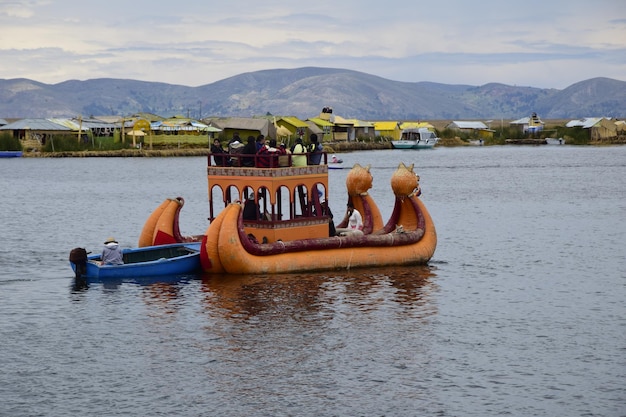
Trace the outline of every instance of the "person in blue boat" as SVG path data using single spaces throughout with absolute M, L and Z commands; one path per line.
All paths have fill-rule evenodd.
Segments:
M 119 247 L 119 243 L 113 237 L 109 237 L 104 243 L 104 246 L 101 257 L 101 261 L 102 265 L 123 265 L 123 257 L 121 248 Z

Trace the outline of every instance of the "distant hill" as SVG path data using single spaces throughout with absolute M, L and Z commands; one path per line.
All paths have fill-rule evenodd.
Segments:
M 181 114 L 196 118 L 218 116 L 293 115 L 304 119 L 318 115 L 323 107 L 330 106 L 341 117 L 369 120 L 424 120 L 515 119 L 527 116 L 535 112 L 543 119 L 561 119 L 600 116 L 626 118 L 626 82 L 605 78 L 594 78 L 576 83 L 563 90 L 512 86 L 493 83 L 480 86 L 442 84 L 429 82 L 398 82 L 353 70 L 307 67 L 296 69 L 274 69 L 240 74 L 214 83 L 196 87 L 121 79 L 95 79 L 83 81 L 71 80 L 56 84 L 46 84 L 26 79 L 0 79 L 0 118 L 97 116 L 102 115 L 127 115 L 144 112 L 167 116 Z

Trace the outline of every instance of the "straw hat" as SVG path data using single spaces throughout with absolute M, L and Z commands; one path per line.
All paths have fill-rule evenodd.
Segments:
M 108 237 L 104 243 L 104 244 L 113 243 L 118 243 L 115 239 L 114 237 Z

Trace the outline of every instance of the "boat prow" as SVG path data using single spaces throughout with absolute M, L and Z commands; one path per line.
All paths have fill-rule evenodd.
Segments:
M 183 236 L 180 231 L 179 224 L 179 215 L 181 210 L 184 205 L 184 199 L 181 197 L 167 199 L 158 207 L 152 213 L 145 223 L 140 235 L 138 243 L 138 247 L 144 247 L 149 246 L 200 241 L 203 236 Z

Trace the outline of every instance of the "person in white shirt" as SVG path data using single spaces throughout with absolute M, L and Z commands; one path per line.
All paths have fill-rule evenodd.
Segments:
M 363 226 L 362 215 L 358 210 L 354 208 L 354 206 L 351 202 L 347 204 L 347 211 L 343 223 L 345 224 L 347 218 L 347 228 L 337 228 L 337 234 L 340 236 L 345 236 L 355 234 L 363 234 Z
M 355 209 L 352 203 L 348 203 L 348 207 L 347 214 L 349 217 L 348 226 L 350 229 L 362 231 L 363 227 L 362 217 L 359 211 Z

